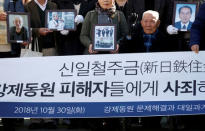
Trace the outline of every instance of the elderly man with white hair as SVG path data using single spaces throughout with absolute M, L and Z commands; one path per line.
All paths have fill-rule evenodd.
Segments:
M 129 44 L 124 48 L 129 48 L 129 53 L 149 52 L 160 52 L 167 51 L 169 48 L 169 44 L 167 44 L 169 40 L 168 40 L 166 35 L 160 31 L 159 27 L 160 25 L 159 14 L 157 11 L 149 10 L 147 11 L 145 11 L 142 16 L 142 19 L 139 24 L 138 24 L 136 29 L 135 29 L 131 38 L 131 44 Z M 137 118 L 131 118 L 127 119 L 128 126 L 136 125 L 137 126 L 145 126 L 149 125 L 149 127 L 155 127 L 159 128 L 160 126 L 160 121 L 161 117 L 148 117 L 146 118 L 141 118 L 135 119 Z
M 23 25 L 23 21 L 22 17 L 18 15 L 17 17 L 16 15 L 13 21 L 14 26 L 11 27 L 9 33 L 10 31 L 10 40 L 25 41 L 29 40 L 28 39 L 28 35 L 27 30 Z
M 169 45 L 164 45 L 167 44 L 167 38 L 159 29 L 160 22 L 159 18 L 159 14 L 157 11 L 149 10 L 143 13 L 142 19 L 140 23 L 140 25 L 138 25 L 138 27 L 135 31 L 134 35 L 132 36 L 132 40 L 137 42 L 132 42 L 132 48 L 129 49 L 133 50 L 130 52 L 153 52 L 166 51 L 165 46 L 167 49 Z

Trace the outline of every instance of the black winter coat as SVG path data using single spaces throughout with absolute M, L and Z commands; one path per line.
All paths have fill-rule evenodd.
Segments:
M 81 0 L 81 5 L 79 13 L 81 15 L 84 17 L 86 16 L 87 12 L 91 11 L 91 10 L 95 9 L 96 4 L 97 0 Z
M 82 25 L 83 24 L 78 24 L 77 27 L 76 31 L 69 31 L 69 34 L 67 35 L 63 35 L 59 32 L 56 33 L 57 48 L 58 54 L 59 55 L 78 55 L 83 54 L 84 48 L 84 47 L 81 43 L 79 38 Z M 60 9 L 73 9 L 75 8 L 74 5 L 77 0 L 52 0 L 57 4 L 59 10 Z
M 122 53 L 133 53 L 146 52 L 146 46 L 144 44 L 143 29 L 139 24 L 137 30 L 135 30 L 135 32 L 132 37 L 132 40 L 127 43 L 129 44 L 123 45 L 123 47 L 121 47 L 123 51 Z M 149 52 L 160 52 L 169 51 L 170 47 L 169 40 L 166 35 L 159 30 L 158 31 L 155 38 L 152 42 L 152 46 L 150 48 Z
M 161 20 L 160 28 L 163 32 L 164 31 L 166 27 L 172 23 L 172 17 L 174 4 L 174 0 L 154 0 L 154 9 L 152 10 L 158 11 L 160 15 L 160 22 Z M 138 21 L 140 21 L 142 17 L 143 12 L 147 10 L 145 10 L 146 5 L 145 4 L 145 0 L 128 0 L 128 14 L 135 13 L 138 15 Z

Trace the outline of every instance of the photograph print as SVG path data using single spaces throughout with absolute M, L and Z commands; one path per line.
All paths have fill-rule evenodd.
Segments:
M 76 10 L 48 10 L 46 13 L 46 27 L 51 30 L 59 30 L 57 31 L 64 30 L 76 30 L 75 15 L 76 17 Z
M 30 42 L 31 40 L 30 23 L 30 17 L 28 13 L 22 13 L 8 12 L 7 27 L 7 34 L 8 42 L 11 43 L 17 43 Z
M 111 25 L 112 24 L 108 25 L 95 25 L 94 28 L 94 35 L 93 50 L 100 51 L 110 51 L 115 50 L 116 46 L 116 30 L 115 25 Z
M 178 28 L 181 31 L 190 31 L 192 25 L 195 19 L 197 10 L 197 3 L 189 3 L 175 2 L 174 13 L 173 23 L 174 27 Z

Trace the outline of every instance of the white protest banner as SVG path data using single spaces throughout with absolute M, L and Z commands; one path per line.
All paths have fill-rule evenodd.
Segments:
M 198 55 L 192 52 L 140 53 L 132 54 L 84 55 L 78 56 L 67 56 L 28 58 L 23 58 L 1 59 L 0 62 L 1 67 L 0 70 L 0 117 L 114 117 L 137 116 L 145 116 L 191 114 L 205 114 L 205 52 L 201 51 Z

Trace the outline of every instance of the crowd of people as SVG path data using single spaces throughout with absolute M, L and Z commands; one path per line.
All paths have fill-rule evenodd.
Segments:
M 20 57 L 20 50 L 29 44 L 33 47 L 36 42 L 37 41 L 40 52 L 42 52 L 44 56 L 57 56 L 72 55 L 95 54 L 135 53 L 144 52 L 159 52 L 182 51 L 194 51 L 197 53 L 205 48 L 204 42 L 205 20 L 205 4 L 199 0 L 121 0 L 0 0 L 0 25 L 6 27 L 7 12 L 28 12 L 30 15 L 30 20 L 32 31 L 32 43 L 8 43 L 7 38 L 6 31 L 2 32 L 0 39 L 0 58 Z M 62 30 L 58 31 L 54 31 L 46 28 L 45 23 L 46 10 L 56 10 L 56 9 L 60 10 L 67 9 L 74 9 L 78 12 L 74 20 L 77 26 L 75 31 Z M 93 27 L 97 24 L 116 24 L 116 49 L 109 51 L 96 51 L 93 47 Z M 195 2 L 201 6 L 194 22 L 190 20 L 193 13 L 192 9 L 188 6 L 183 6 L 178 10 L 179 20 L 173 24 L 172 18 L 174 10 L 174 2 Z M 102 130 L 103 123 L 109 126 L 110 129 L 115 130 L 121 129 L 118 125 L 121 121 L 121 119 L 116 119 L 112 120 L 108 119 L 99 119 L 95 120 L 88 120 L 95 124 L 94 127 L 88 121 L 88 125 L 96 130 Z M 17 16 L 14 20 L 15 27 L 12 27 L 13 32 L 9 37 L 19 37 L 18 32 L 23 32 L 25 35 L 25 29 L 22 27 L 21 18 Z M 10 125 L 12 122 L 7 119 L 2 120 L 5 121 L 5 131 L 14 130 Z M 53 13 L 53 18 L 50 24 L 53 29 L 56 24 L 57 13 Z M 44 119 L 50 123 L 51 123 L 50 127 L 55 128 L 56 119 Z M 31 126 L 32 129 L 38 127 L 38 122 L 43 120 L 34 120 L 35 126 Z M 79 119 L 73 122 L 74 123 L 81 121 L 86 122 L 83 120 Z M 155 124 L 161 122 L 153 120 Z

